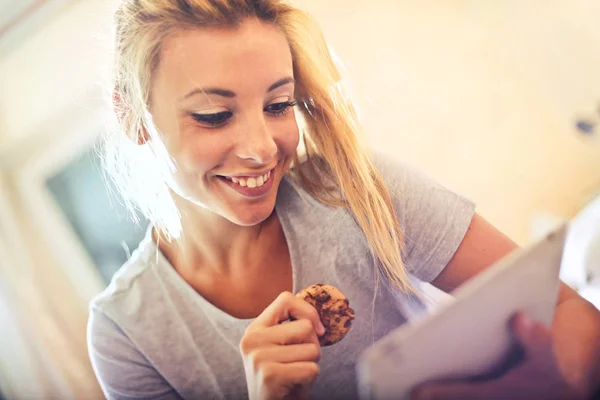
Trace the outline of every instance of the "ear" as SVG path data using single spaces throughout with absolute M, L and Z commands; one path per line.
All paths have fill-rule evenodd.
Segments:
M 113 105 L 113 110 L 120 124 L 125 124 L 128 118 L 131 118 L 131 110 L 127 102 L 123 100 L 122 94 L 116 88 L 113 91 L 112 101 Z M 150 139 L 149 135 L 145 129 L 141 128 L 137 135 L 137 144 L 140 145 L 146 144 Z

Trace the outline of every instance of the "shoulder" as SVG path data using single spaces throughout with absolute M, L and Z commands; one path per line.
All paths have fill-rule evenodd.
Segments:
M 375 151 L 370 158 L 372 163 L 380 174 L 390 194 L 395 206 L 402 210 L 396 210 L 413 213 L 426 211 L 431 212 L 431 207 L 450 209 L 458 203 L 468 208 L 474 207 L 473 201 L 445 186 L 423 170 L 413 165 L 401 161 L 389 155 Z
M 123 383 L 116 369 L 122 370 L 124 365 L 142 365 L 146 362 L 134 343 L 137 335 L 136 324 L 147 308 L 147 293 L 152 291 L 152 264 L 154 248 L 150 234 L 147 234 L 130 258 L 118 271 L 113 277 L 109 285 L 90 302 L 87 330 L 87 341 L 88 351 L 93 365 L 105 393 L 112 390 L 111 385 Z
M 475 214 L 475 203 L 468 198 L 448 188 L 417 167 L 396 160 L 390 156 L 375 152 L 371 158 L 372 162 L 379 172 L 388 190 L 403 233 L 406 247 L 406 262 L 410 272 L 423 281 L 431 281 L 445 268 L 462 241 Z
M 411 195 L 413 189 L 428 190 L 448 190 L 423 170 L 414 165 L 402 161 L 388 154 L 375 151 L 370 155 L 370 160 L 381 176 L 385 184 L 391 195 L 402 195 L 405 197 Z
M 87 346 L 92 368 L 107 399 L 179 398 L 174 390 L 160 374 L 148 358 L 143 348 L 139 347 L 141 334 L 147 333 L 147 324 L 142 321 L 143 328 L 135 330 L 135 325 L 140 322 L 136 313 L 140 307 L 141 293 L 136 287 L 139 278 L 144 275 L 145 269 L 140 268 L 139 260 L 134 256 L 116 277 L 108 288 L 91 302 L 87 330 Z
M 464 236 L 475 211 L 475 204 L 469 199 L 449 189 L 418 168 L 379 152 L 373 152 L 369 157 L 372 164 L 379 173 L 389 193 L 404 239 L 406 252 L 405 261 L 409 272 L 421 280 L 429 282 L 438 276 L 458 247 Z M 283 220 L 294 231 L 316 237 L 323 243 L 331 242 L 347 244 L 346 248 L 361 250 L 368 247 L 366 240 L 349 211 L 342 207 L 334 207 L 323 204 L 311 196 L 298 185 L 287 178 L 282 185 L 281 194 L 278 198 L 278 207 Z

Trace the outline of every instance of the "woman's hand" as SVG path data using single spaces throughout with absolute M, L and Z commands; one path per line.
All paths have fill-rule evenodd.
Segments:
M 461 381 L 426 383 L 416 388 L 412 394 L 412 399 L 443 399 L 447 400 L 490 399 L 560 399 L 570 400 L 585 399 L 587 394 L 586 388 L 581 385 L 566 378 L 560 368 L 555 356 L 551 331 L 541 324 L 535 322 L 522 314 L 518 314 L 511 321 L 512 329 L 524 353 L 522 361 L 495 379 L 473 382 Z
M 283 292 L 272 304 L 268 306 L 258 318 L 249 325 L 240 343 L 240 347 L 244 364 L 249 395 L 250 400 L 267 399 L 308 399 L 311 385 L 317 377 L 319 370 L 317 363 L 320 358 L 320 347 L 317 335 L 323 335 L 325 331 L 316 309 L 305 301 L 288 292 Z M 292 322 L 286 322 L 292 317 Z

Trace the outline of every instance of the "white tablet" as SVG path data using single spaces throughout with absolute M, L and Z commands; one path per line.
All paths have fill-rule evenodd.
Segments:
M 359 388 L 362 399 L 401 399 L 408 398 L 413 387 L 421 383 L 435 379 L 450 379 L 476 376 L 486 372 L 495 366 L 505 357 L 513 342 L 509 332 L 509 320 L 517 311 L 523 311 L 536 320 L 550 326 L 553 316 L 559 288 L 559 275 L 567 227 L 564 225 L 540 241 L 529 247 L 515 251 L 464 284 L 453 293 L 455 301 L 445 304 L 428 316 L 406 324 L 395 330 L 368 348 L 361 356 L 357 364 Z

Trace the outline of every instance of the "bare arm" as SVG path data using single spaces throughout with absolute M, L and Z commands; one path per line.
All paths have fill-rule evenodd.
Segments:
M 567 285 L 561 282 L 560 290 L 555 313 L 552 329 L 554 348 L 557 360 L 562 372 L 571 383 L 582 385 L 590 389 L 598 387 L 600 379 L 600 312 L 590 303 L 584 299 Z M 518 247 L 515 243 L 476 213 L 461 244 L 448 265 L 431 284 L 445 291 L 450 292 L 475 275 L 500 259 Z

